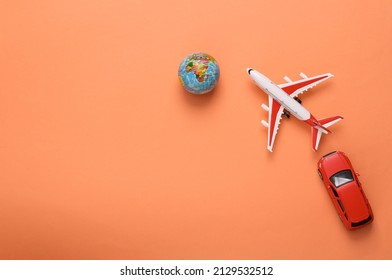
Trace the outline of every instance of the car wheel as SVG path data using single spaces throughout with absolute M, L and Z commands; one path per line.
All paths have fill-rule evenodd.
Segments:
M 321 170 L 318 170 L 318 174 L 321 179 L 322 181 L 323 179 L 323 177 L 321 172 L 319 171 Z

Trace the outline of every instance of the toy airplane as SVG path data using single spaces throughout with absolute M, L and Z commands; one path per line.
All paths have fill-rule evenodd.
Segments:
M 313 150 L 317 151 L 321 137 L 323 133 L 327 134 L 332 131 L 327 128 L 344 118 L 340 116 L 336 116 L 328 118 L 317 120 L 305 107 L 301 105 L 302 101 L 298 99 L 298 95 L 333 76 L 333 75 L 329 73 L 312 77 L 308 77 L 302 73 L 300 75 L 303 79 L 293 82 L 286 76 L 284 78 L 287 83 L 279 85 L 274 84 L 272 81 L 254 69 L 248 68 L 247 72 L 251 78 L 269 97 L 269 107 L 262 103 L 261 107 L 269 113 L 269 124 L 263 120 L 261 123 L 268 128 L 268 149 L 271 153 L 272 150 L 282 115 L 284 115 L 289 118 L 290 114 L 311 126 Z

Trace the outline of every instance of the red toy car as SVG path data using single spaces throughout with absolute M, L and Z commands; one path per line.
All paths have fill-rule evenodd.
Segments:
M 366 197 L 358 178 L 359 174 L 355 172 L 349 159 L 343 152 L 335 151 L 323 156 L 318 163 L 318 172 L 326 187 L 340 218 L 347 229 L 352 230 L 365 226 L 373 221 L 373 215 L 371 207 Z

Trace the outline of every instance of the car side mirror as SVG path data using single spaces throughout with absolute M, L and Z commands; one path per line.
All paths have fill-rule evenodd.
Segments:
M 356 172 L 356 174 L 359 178 L 360 174 Z

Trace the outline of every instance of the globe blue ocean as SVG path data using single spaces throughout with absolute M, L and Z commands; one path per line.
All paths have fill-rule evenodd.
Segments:
M 214 89 L 219 79 L 220 73 L 219 65 L 215 59 L 211 56 L 205 53 L 197 52 L 198 53 L 193 53 L 186 57 L 181 63 L 178 70 L 178 74 L 180 82 L 188 92 L 195 94 L 204 94 Z

